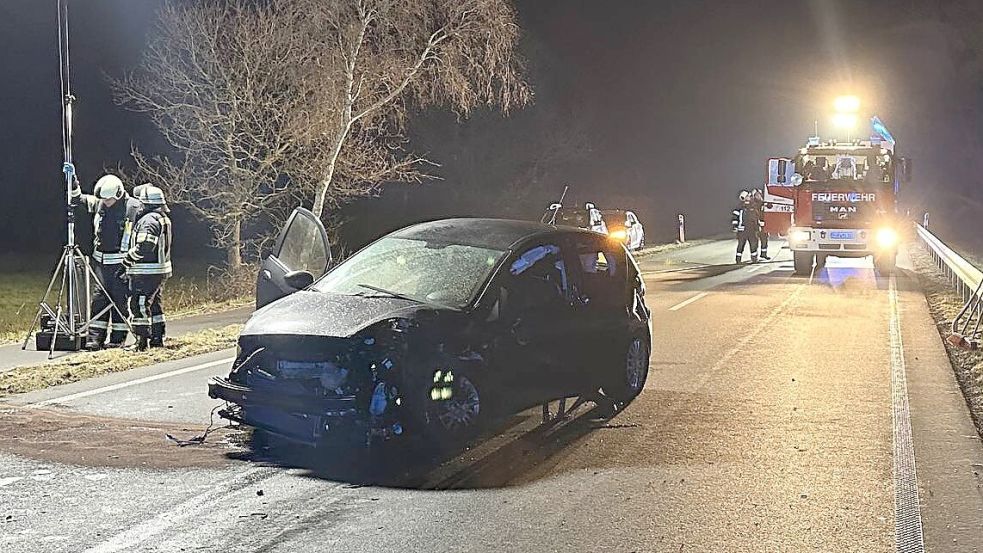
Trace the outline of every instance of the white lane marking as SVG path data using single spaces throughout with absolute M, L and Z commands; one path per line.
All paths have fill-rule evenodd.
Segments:
M 201 370 L 232 362 L 236 358 L 231 357 L 204 363 L 134 380 L 119 383 L 69 395 L 49 399 L 25 405 L 24 407 L 30 409 L 71 401 L 146 383 Z
M 673 273 L 691 271 L 709 268 L 718 266 L 719 265 L 705 264 L 700 265 L 695 265 L 686 267 L 652 271 L 643 271 L 641 275 L 646 276 L 657 275 Z
M 756 264 L 749 267 L 748 272 L 754 272 L 764 267 L 765 266 L 760 264 Z
M 893 460 L 892 470 L 894 485 L 896 551 L 907 553 L 924 553 L 924 541 L 914 452 L 906 378 L 906 367 L 903 347 L 896 278 L 893 274 L 889 282 L 890 318 L 889 324 L 892 377 Z
M 23 479 L 23 477 L 6 477 L 4 478 L 0 478 L 0 488 L 14 483 Z
M 86 553 L 109 553 L 125 550 L 139 550 L 135 547 L 175 525 L 196 518 L 203 512 L 257 481 L 273 476 L 276 473 L 272 469 L 264 467 L 254 467 L 216 483 L 210 490 L 191 497 L 157 516 L 130 528 L 87 550 Z M 269 473 L 265 477 L 257 474 L 262 471 Z
M 802 292 L 807 285 L 801 284 L 791 292 L 783 302 L 777 306 L 748 334 L 722 356 L 714 364 L 700 379 L 696 389 L 700 389 L 703 385 L 709 379 L 760 334 L 772 328 L 775 320 Z M 649 377 L 643 389 L 654 389 L 656 385 L 655 379 Z M 653 362 L 650 366 L 650 369 L 657 364 Z
M 677 311 L 705 297 L 711 293 L 706 291 L 698 294 L 684 301 L 669 308 L 669 311 Z

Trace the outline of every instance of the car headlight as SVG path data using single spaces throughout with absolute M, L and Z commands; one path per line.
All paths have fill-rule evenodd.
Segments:
M 804 230 L 798 230 L 792 232 L 790 237 L 793 242 L 802 242 L 809 241 L 811 237 L 811 232 Z
M 890 248 L 897 244 L 898 238 L 896 231 L 891 228 L 882 228 L 877 231 L 876 238 L 878 245 L 882 248 Z
M 613 239 L 618 240 L 625 240 L 627 236 L 627 232 L 623 229 L 620 229 L 609 232 L 609 236 Z

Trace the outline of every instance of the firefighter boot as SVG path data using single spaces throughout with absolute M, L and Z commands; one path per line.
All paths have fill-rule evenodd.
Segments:
M 152 323 L 149 344 L 150 347 L 164 347 L 165 329 L 165 323 L 161 320 Z M 164 315 L 158 315 L 162 319 Z
M 90 329 L 87 338 L 85 346 L 86 350 L 91 351 L 98 351 L 102 349 L 105 338 L 105 334 L 98 329 Z
M 742 260 L 742 256 L 741 255 L 737 255 L 735 260 L 735 264 L 741 264 Z
M 136 341 L 133 345 L 126 348 L 127 350 L 140 352 L 145 351 L 149 348 L 149 338 L 142 336 L 137 336 Z

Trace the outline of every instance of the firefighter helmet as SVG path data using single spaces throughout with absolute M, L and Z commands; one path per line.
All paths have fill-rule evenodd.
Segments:
M 148 183 L 140 186 L 135 189 L 137 195 L 137 199 L 146 206 L 161 207 L 167 208 L 163 190 Z
M 94 188 L 94 195 L 100 199 L 120 199 L 124 194 L 124 187 L 122 181 L 116 176 L 112 174 L 106 174 L 97 181 Z
M 745 201 L 749 199 L 750 195 L 750 193 L 746 190 L 742 190 L 739 194 L 739 200 L 741 201 Z

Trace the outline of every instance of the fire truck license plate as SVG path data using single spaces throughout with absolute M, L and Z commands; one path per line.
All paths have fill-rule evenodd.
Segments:
M 831 239 L 836 240 L 853 240 L 855 237 L 855 233 L 852 231 L 832 231 L 830 234 Z

